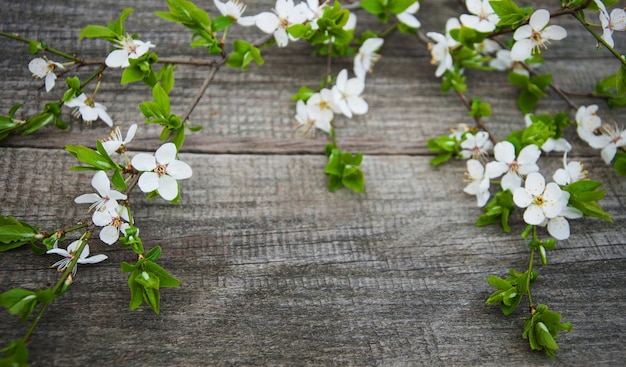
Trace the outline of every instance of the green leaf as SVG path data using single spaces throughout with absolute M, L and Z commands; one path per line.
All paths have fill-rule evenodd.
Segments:
M 111 181 L 115 188 L 119 190 L 120 191 L 124 191 L 128 188 L 127 187 L 126 183 L 122 175 L 120 170 L 115 170 L 112 176 Z
M 0 353 L 4 354 L 7 357 L 0 357 L 0 366 L 5 367 L 28 367 L 28 350 L 24 339 L 19 339 L 10 342 L 8 346 L 0 350 Z
M 618 95 L 623 95 L 626 91 L 626 66 L 622 65 L 618 71 L 616 81 L 616 90 Z
M 154 101 L 160 108 L 163 112 L 165 117 L 170 117 L 170 100 L 168 95 L 158 82 L 152 89 L 152 93 Z
M 228 27 L 234 23 L 235 19 L 232 18 L 227 16 L 219 16 L 215 18 L 214 17 L 212 25 L 213 27 L 213 31 L 218 32 Z
M 126 68 L 125 68 L 122 74 L 121 81 L 122 85 L 134 82 L 141 81 L 144 77 L 146 73 L 137 65 L 132 65 Z
M 66 145 L 65 149 L 73 155 L 81 162 L 100 170 L 105 170 L 103 171 L 111 170 L 116 168 L 115 164 L 111 163 L 111 157 L 104 157 L 97 152 L 91 149 L 82 146 Z
M 176 68 L 171 64 L 165 64 L 159 71 L 156 75 L 156 77 L 160 83 L 164 91 L 169 94 L 169 93 L 173 88 L 175 84 L 174 71 Z
M 519 8 L 513 0 L 493 0 L 488 2 L 496 14 L 499 16 L 500 20 L 497 26 L 510 26 L 515 28 L 525 21 L 532 12 L 532 8 Z
M 112 30 L 108 28 L 103 26 L 93 25 L 88 25 L 80 31 L 79 39 L 81 40 L 86 37 L 87 38 L 102 38 L 110 40 L 114 40 L 118 38 L 118 34 Z
M 387 7 L 388 10 L 393 14 L 399 14 L 403 12 L 409 8 L 409 6 L 413 5 L 415 2 L 415 0 L 388 0 Z
M 494 275 L 490 275 L 487 279 L 487 282 L 497 288 L 497 289 L 505 291 L 513 287 L 510 283 L 503 279 Z
M 364 174 L 360 169 L 356 168 L 354 171 L 347 175 L 342 178 L 342 184 L 348 188 L 358 193 L 364 193 Z
M 362 8 L 371 13 L 375 15 L 380 14 L 385 12 L 385 7 L 382 0 L 362 0 L 360 3 L 361 8 Z
M 167 288 L 176 287 L 180 285 L 180 281 L 172 276 L 165 270 L 155 263 L 151 261 L 145 261 L 145 270 L 153 274 L 158 278 L 160 283 L 160 287 Z
M 20 322 L 25 322 L 31 314 L 37 304 L 37 297 L 35 292 L 19 288 L 14 288 L 0 294 L 0 304 L 8 310 L 9 314 L 21 314 Z

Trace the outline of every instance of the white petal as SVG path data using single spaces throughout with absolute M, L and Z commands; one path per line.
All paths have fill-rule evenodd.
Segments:
M 547 229 L 551 236 L 558 240 L 564 240 L 570 237 L 570 229 L 569 222 L 563 217 L 551 218 L 548 222 Z
M 534 30 L 539 31 L 544 29 L 550 20 L 550 14 L 548 10 L 544 9 L 538 9 L 531 15 L 530 19 L 529 24 Z
M 48 73 L 49 71 L 48 62 L 45 60 L 41 58 L 35 58 L 30 61 L 28 65 L 29 71 L 37 77 L 41 78 L 45 77 Z
M 84 121 L 96 121 L 98 118 L 98 112 L 95 108 L 85 105 L 78 108 Z
M 56 74 L 54 72 L 50 72 L 46 75 L 45 80 L 46 93 L 47 92 L 48 92 L 55 86 L 55 82 L 57 78 Z
M 490 178 L 496 178 L 502 176 L 504 173 L 508 171 L 508 164 L 507 164 L 503 162 L 494 161 L 492 162 L 487 163 L 486 168 L 486 175 Z
M 97 191 L 100 195 L 102 197 L 106 196 L 110 190 L 110 182 L 105 172 L 103 171 L 98 171 L 93 177 L 91 183 L 92 185 Z
M 146 153 L 138 153 L 131 161 L 131 165 L 136 169 L 140 171 L 153 171 L 156 167 L 156 160 L 154 156 Z
M 544 202 L 543 209 L 546 217 L 550 218 L 554 218 L 560 214 L 565 204 L 567 204 L 567 200 L 565 201 L 561 200 L 563 192 L 557 184 L 551 181 L 546 187 L 545 191 L 543 195 Z
M 162 198 L 166 200 L 170 201 L 174 199 L 178 196 L 179 188 L 177 181 L 172 177 L 168 175 L 164 175 L 158 178 L 158 191 Z
M 368 110 L 368 105 L 365 100 L 359 97 L 352 97 L 347 100 L 347 103 L 351 111 L 355 114 L 359 115 L 366 114 Z
M 238 24 L 242 26 L 247 27 L 252 26 L 256 24 L 256 17 L 254 16 L 247 16 L 243 17 L 240 17 L 237 21 Z
M 541 155 L 541 151 L 538 146 L 534 144 L 530 144 L 522 149 L 517 160 L 520 165 L 530 165 L 535 163 Z M 522 174 L 526 174 L 523 171 Z
M 566 170 L 562 168 L 556 170 L 553 176 L 553 180 L 558 184 L 564 186 L 569 184 L 571 180 L 570 176 Z
M 406 25 L 411 28 L 419 28 L 421 25 L 420 21 L 413 15 L 409 13 L 405 12 L 404 12 L 397 15 L 398 20 L 402 23 Z
M 542 223 L 544 221 L 545 217 L 544 211 L 538 206 L 534 204 L 531 204 L 525 211 L 523 217 L 525 222 L 532 225 L 538 225 Z
M 159 185 L 159 177 L 157 173 L 148 171 L 141 174 L 141 175 L 138 181 L 138 185 L 142 192 L 148 193 L 158 189 Z
M 113 121 L 105 110 L 106 109 L 101 108 L 97 108 L 97 113 L 101 120 L 106 123 L 109 127 L 112 127 L 113 125 Z
M 502 162 L 509 164 L 513 163 L 516 158 L 515 152 L 515 148 L 512 143 L 507 141 L 503 141 L 496 144 L 494 148 L 494 156 L 497 161 Z
M 257 27 L 262 31 L 269 34 L 274 32 L 279 26 L 280 22 L 279 18 L 273 13 L 269 12 L 264 12 L 257 15 L 255 21 Z
M 513 200 L 516 205 L 521 208 L 525 208 L 529 206 L 533 201 L 534 198 L 525 189 L 521 187 L 517 188 L 513 191 Z
M 136 133 L 137 129 L 137 124 L 132 124 L 128 129 L 126 137 L 123 142 L 125 144 L 129 143 L 134 137 Z
M 556 25 L 551 25 L 546 28 L 542 33 L 542 39 L 555 40 L 560 40 L 564 39 L 567 35 L 567 31 L 563 27 Z
M 191 167 L 187 164 L 178 160 L 174 160 L 168 164 L 167 169 L 167 173 L 171 176 L 177 180 L 180 180 L 190 178 L 192 175 L 192 171 Z
M 514 39 L 517 41 L 530 38 L 532 36 L 533 30 L 531 26 L 527 25 L 522 25 L 515 31 L 514 35 Z
M 279 28 L 275 30 L 273 34 L 276 41 L 278 47 L 284 47 L 288 45 L 289 38 L 287 33 L 285 29 L 281 28 Z
M 119 238 L 119 232 L 117 228 L 113 226 L 107 226 L 103 228 L 102 228 L 99 234 L 99 238 L 104 242 L 109 245 L 111 245 L 116 242 Z
M 46 254 L 56 254 L 65 257 L 69 257 L 70 255 L 68 251 L 64 249 L 58 248 L 54 248 L 47 251 L 46 250 Z
M 129 55 L 127 51 L 123 49 L 118 49 L 113 51 L 107 56 L 105 60 L 105 64 L 109 67 L 114 67 L 112 68 L 120 67 L 124 66 L 128 61 Z
M 84 203 L 90 203 L 88 204 L 94 203 L 102 199 L 101 198 L 98 194 L 90 193 L 92 194 L 84 194 L 79 196 L 74 199 L 75 203 L 83 204 Z
M 601 155 L 606 164 L 610 164 L 614 157 L 617 151 L 617 147 L 616 144 L 611 143 L 601 150 Z
M 518 188 L 521 187 L 522 180 L 520 176 L 516 173 L 512 171 L 509 171 L 502 177 L 501 182 L 501 187 L 505 190 L 509 190 L 513 191 L 513 190 Z
M 93 223 L 97 226 L 101 226 L 102 227 L 107 226 L 112 222 L 112 218 L 111 214 L 107 211 L 98 211 L 100 210 L 93 212 L 92 219 Z
M 91 264 L 101 262 L 107 259 L 108 258 L 106 255 L 102 254 L 97 254 L 99 255 L 92 256 L 88 258 L 78 260 L 78 263 L 85 264 Z
M 167 164 L 172 161 L 175 160 L 177 151 L 176 145 L 173 143 L 167 143 L 159 147 L 155 153 L 155 157 L 157 162 L 161 164 Z
M 511 59 L 514 61 L 523 61 L 527 59 L 532 55 L 532 51 L 535 46 L 535 42 L 529 39 L 521 39 L 514 44 L 511 50 Z
M 65 103 L 66 106 L 71 107 L 80 107 L 85 105 L 86 95 L 83 93 L 71 100 Z

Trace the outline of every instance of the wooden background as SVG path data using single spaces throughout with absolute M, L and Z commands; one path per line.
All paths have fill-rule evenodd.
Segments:
M 157 199 L 146 202 L 138 191 L 132 194 L 134 214 L 146 247 L 163 246 L 161 264 L 182 281 L 181 287 L 163 290 L 160 316 L 145 307 L 128 311 L 129 293 L 119 262 L 134 260 L 130 251 L 91 240 L 92 253 L 107 253 L 109 261 L 80 268 L 73 288 L 50 307 L 29 343 L 32 366 L 374 365 L 387 366 L 418 365 L 622 365 L 626 357 L 626 318 L 624 314 L 626 267 L 626 182 L 603 163 L 597 152 L 583 146 L 571 128 L 566 135 L 577 146 L 573 158 L 583 160 L 591 178 L 604 182 L 607 192 L 602 207 L 614 217 L 614 224 L 588 218 L 573 222 L 571 239 L 558 243 L 533 290 L 536 303 L 546 303 L 574 325 L 573 332 L 559 336 L 558 361 L 552 361 L 541 352 L 532 352 L 521 336 L 525 305 L 507 318 L 497 308 L 483 304 L 493 289 L 484 280 L 490 274 L 504 276 L 509 268 L 525 269 L 528 258 L 526 243 L 517 235 L 524 227 L 519 210 L 512 218 L 512 234 L 505 234 L 497 227 L 477 228 L 473 225 L 480 212 L 474 198 L 462 193 L 464 161 L 433 168 L 425 142 L 461 122 L 471 122 L 455 94 L 441 94 L 427 48 L 414 35 L 394 34 L 382 47 L 383 56 L 368 79 L 364 96 L 371 109 L 367 115 L 350 120 L 336 119 L 340 147 L 365 154 L 366 193 L 359 195 L 345 189 L 328 194 L 323 150 L 328 138 L 304 139 L 293 135 L 295 107 L 289 98 L 302 85 L 317 86 L 325 67 L 325 59 L 310 57 L 311 49 L 303 41 L 264 51 L 265 66 L 252 65 L 247 73 L 223 68 L 190 119 L 204 130 L 189 137 L 180 155 L 194 170 L 192 179 L 182 182 L 182 202 L 179 207 Z M 30 137 L 15 136 L 0 142 L 0 212 L 51 230 L 68 227 L 87 216 L 86 207 L 72 204 L 75 197 L 90 190 L 90 174 L 67 171 L 76 162 L 63 148 L 66 143 L 92 145 L 111 131 L 101 121 L 89 126 L 71 119 L 66 108 L 64 115 L 71 124 L 67 133 L 48 127 Z M 0 1 L 0 29 L 47 41 L 49 45 L 91 59 L 104 59 L 109 46 L 105 41 L 78 40 L 78 31 L 88 24 L 103 24 L 116 18 L 124 7 L 135 8 L 125 28 L 158 46 L 153 50 L 163 58 L 210 59 L 204 50 L 188 48 L 190 33 L 151 14 L 166 9 L 164 0 L 116 1 Z M 543 72 L 559 72 L 554 82 L 569 91 L 588 92 L 597 80 L 617 70 L 617 65 L 573 19 L 558 19 L 569 31 L 568 39 L 551 45 Z M 31 58 L 24 44 L 0 37 L 0 111 L 5 114 L 13 103 L 25 103 L 17 116 L 27 117 L 61 96 L 62 87 L 46 94 L 29 74 L 27 64 Z M 144 125 L 137 105 L 151 96 L 142 84 L 119 86 L 119 69 L 108 71 L 97 97 L 124 132 L 132 122 L 140 125 L 131 150 L 152 152 L 158 145 L 158 127 Z M 470 94 L 493 104 L 494 116 L 485 121 L 497 139 L 503 139 L 510 130 L 523 128 L 523 118 L 514 106 L 515 89 L 506 84 L 506 76 L 467 71 Z M 40 288 L 56 281 L 58 274 L 49 268 L 57 256 L 35 256 L 26 248 L 0 255 L 0 291 L 15 287 Z M 207 72 L 205 67 L 179 66 L 172 96 L 173 113 L 182 114 Z M 464 11 L 457 0 L 424 1 L 418 15 L 425 31 L 442 32 L 447 19 Z M 24 334 L 26 327 L 4 311 L 0 313 L 0 345 Z M 574 99 L 578 104 L 601 103 L 601 117 L 624 124 L 623 110 L 610 111 L 598 100 Z M 536 112 L 562 112 L 568 107 L 552 93 Z M 560 155 L 552 154 L 540 164 L 547 177 L 562 164 Z M 370 15 L 359 11 L 359 29 L 384 29 Z M 263 35 L 255 27 L 228 32 L 251 41 Z M 248 15 L 272 8 L 273 0 L 249 3 Z M 351 58 L 334 62 L 333 73 L 352 66 Z M 213 1 L 201 0 L 196 4 L 215 15 Z M 626 49 L 626 36 L 616 33 L 617 49 Z

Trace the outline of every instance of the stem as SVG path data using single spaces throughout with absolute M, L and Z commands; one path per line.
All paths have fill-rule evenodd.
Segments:
M 494 136 L 490 133 L 487 127 L 483 124 L 481 118 L 475 115 L 474 120 L 476 124 L 476 127 L 489 133 L 489 138 L 494 145 L 498 142 L 497 141 Z M 468 111 L 471 111 L 471 104 L 464 94 L 460 92 L 455 89 L 455 91 L 457 95 L 464 105 Z
M 621 61 L 622 67 L 626 67 L 626 59 L 616 50 L 612 47 L 590 26 L 585 21 L 580 14 L 576 13 L 571 13 L 587 30 L 589 32 L 602 44 L 618 59 Z
M 88 240 L 90 236 L 90 232 L 88 231 L 82 235 L 80 239 L 81 243 L 76 251 L 74 256 L 65 270 L 53 288 L 53 292 L 56 298 L 56 293 L 60 290 L 76 266 L 82 252 L 86 246 Z M 46 310 L 49 304 L 43 304 L 37 315 L 31 324 L 24 336 L 24 340 L 28 341 Z
M 534 246 L 531 250 L 531 252 L 528 266 L 527 273 L 528 275 L 526 279 L 527 294 L 529 301 L 529 307 L 531 311 L 531 313 L 533 313 L 534 307 L 534 303 L 532 298 L 531 289 L 530 282 L 531 284 L 532 273 L 534 260 L 535 250 Z M 533 225 L 533 240 L 537 240 L 537 227 Z
M 41 48 L 43 50 L 57 55 L 73 61 L 81 63 L 82 59 L 79 58 L 56 49 L 52 48 L 46 46 Z M 41 43 L 34 40 L 28 39 L 18 35 L 4 32 L 0 32 L 0 36 L 3 36 L 9 38 L 26 43 L 37 42 L 41 47 Z
M 399 21 L 396 21 L 396 22 L 386 29 L 379 34 L 380 39 L 381 38 L 385 38 L 393 33 L 397 28 L 399 24 Z
M 226 61 L 232 54 L 232 52 L 223 56 L 219 59 L 211 63 L 211 67 L 208 74 L 202 84 L 195 96 L 188 106 L 184 113 L 181 117 L 181 121 L 186 122 L 197 105 L 204 95 L 209 86 L 218 70 L 224 65 Z M 273 37 L 272 33 L 259 39 L 252 43 L 252 47 L 257 47 L 269 41 Z

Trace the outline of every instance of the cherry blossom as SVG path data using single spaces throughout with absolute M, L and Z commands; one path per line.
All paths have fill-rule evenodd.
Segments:
M 513 199 L 515 204 L 521 208 L 526 208 L 523 217 L 525 222 L 532 225 L 539 225 L 543 223 L 545 219 L 556 218 L 568 202 L 563 200 L 563 192 L 557 184 L 553 182 L 546 184 L 545 179 L 539 172 L 530 172 L 526 178 L 524 187 L 516 188 L 513 192 Z
M 311 0 L 307 0 L 306 4 L 308 8 L 307 11 L 307 19 L 313 30 L 319 29 L 317 21 L 323 17 L 324 10 L 328 5 L 328 1 Z
M 117 200 L 125 200 L 127 196 L 115 190 L 111 190 L 110 183 L 105 171 L 97 171 L 92 179 L 92 185 L 98 193 L 84 194 L 75 198 L 75 203 L 87 203 L 91 204 L 88 210 L 102 211 L 115 209 L 119 205 Z
M 137 129 L 137 125 L 132 123 L 127 132 L 125 140 L 121 133 L 119 126 L 116 126 L 114 130 L 111 133 L 110 138 L 102 142 L 102 145 L 109 155 L 115 152 L 120 154 L 126 150 L 126 145 L 133 139 Z
M 417 28 L 421 27 L 421 22 L 414 16 L 420 8 L 420 5 L 418 1 L 413 2 L 407 9 L 397 15 L 398 20 L 402 23 L 411 28 Z
M 465 187 L 463 191 L 468 194 L 477 196 L 477 205 L 480 207 L 484 206 L 487 202 L 490 196 L 489 188 L 490 184 L 489 177 L 485 174 L 485 170 L 481 162 L 475 159 L 469 159 L 466 166 L 468 171 L 466 173 L 469 184 Z
M 449 47 L 448 40 L 445 35 L 435 32 L 428 32 L 427 36 L 433 40 L 436 44 L 429 43 L 428 47 L 431 53 L 432 58 L 430 63 L 438 66 L 435 73 L 436 77 L 440 77 L 444 74 L 446 70 L 454 70 L 453 65 L 453 59 L 451 55 Z
M 496 144 L 494 148 L 494 156 L 496 161 L 487 163 L 486 168 L 486 175 L 491 178 L 496 178 L 504 175 L 501 180 L 501 187 L 505 190 L 510 190 L 512 191 L 521 186 L 522 180 L 521 176 L 527 175 L 533 172 L 537 172 L 539 169 L 536 162 L 541 154 L 541 152 L 537 146 L 533 144 L 528 145 L 521 150 L 518 157 L 516 158 L 514 145 L 507 141 L 503 141 Z
M 105 60 L 105 64 L 109 67 L 119 67 L 125 68 L 131 65 L 130 64 L 129 59 L 135 59 L 140 57 L 150 49 L 156 46 L 150 42 L 145 42 L 132 38 L 132 36 L 128 36 L 118 41 L 118 45 L 120 48 L 113 51 L 109 54 Z
M 64 258 L 54 263 L 51 267 L 56 267 L 58 272 L 63 272 L 69 265 L 76 255 L 76 251 L 83 240 L 77 240 L 68 245 L 67 249 L 55 248 L 51 249 L 46 252 L 48 254 L 56 254 L 64 257 Z M 104 253 L 89 257 L 90 251 L 88 244 L 86 244 L 81 252 L 77 261 L 77 264 L 91 264 L 100 262 L 106 260 L 108 257 Z M 76 265 L 72 270 L 72 274 L 75 275 L 77 270 Z
M 192 176 L 192 171 L 189 165 L 181 161 L 176 159 L 177 150 L 175 144 L 171 143 L 166 143 L 157 149 L 154 156 L 146 153 L 138 153 L 131 161 L 132 166 L 136 169 L 143 172 L 138 181 L 139 188 L 144 192 L 148 193 L 156 190 L 162 198 L 169 201 L 173 200 L 178 196 L 179 190 L 178 180 L 186 179 Z
M 376 61 L 380 59 L 380 55 L 376 53 L 379 48 L 383 45 L 384 40 L 381 38 L 368 38 L 361 46 L 357 54 L 354 58 L 354 72 L 356 77 L 364 80 L 367 73 L 371 71 Z
M 99 238 L 108 245 L 111 245 L 119 240 L 120 232 L 124 237 L 126 234 L 125 229 L 131 228 L 129 223 L 130 219 L 127 206 L 119 206 L 112 210 L 95 211 L 91 219 L 96 226 L 104 227 L 100 231 Z
M 459 17 L 462 24 L 467 27 L 477 30 L 478 32 L 487 33 L 494 31 L 500 19 L 491 6 L 488 0 L 466 0 L 466 6 L 468 10 L 472 15 L 467 14 L 463 14 Z
M 600 129 L 601 135 L 595 135 L 589 138 L 588 142 L 591 147 L 597 149 L 602 149 L 601 155 L 606 164 L 610 164 L 617 152 L 618 148 L 626 146 L 626 131 L 618 127 L 617 124 L 608 124 L 604 123 Z
M 584 169 L 583 163 L 576 161 L 567 163 L 567 153 L 565 153 L 563 157 L 563 167 L 556 170 L 553 176 L 553 180 L 558 184 L 562 186 L 568 185 L 572 183 L 580 180 L 586 178 L 587 173 Z
M 91 123 L 99 118 L 109 126 L 111 127 L 113 126 L 113 122 L 109 116 L 106 111 L 106 107 L 99 103 L 94 101 L 92 98 L 87 98 L 83 92 L 82 94 L 65 103 L 65 105 L 72 108 L 76 108 L 80 114 L 83 120 L 87 123 Z
M 551 40 L 562 40 L 567 36 L 567 32 L 563 27 L 556 25 L 548 25 L 550 18 L 550 14 L 548 10 L 544 9 L 538 9 L 531 15 L 529 23 L 521 26 L 515 31 L 513 37 L 516 41 L 511 51 L 511 56 L 514 61 L 523 61 L 529 58 L 535 52 L 540 52 L 539 47 L 546 49 Z
M 64 69 L 64 66 L 62 64 L 49 60 L 42 58 L 35 58 L 30 61 L 28 65 L 29 70 L 33 75 L 35 77 L 44 79 L 44 81 L 46 92 L 48 92 L 54 88 L 57 77 L 54 71 L 57 69 Z
M 460 153 L 463 158 L 469 158 L 478 159 L 486 155 L 493 145 L 489 138 L 489 133 L 484 131 L 480 131 L 475 134 L 469 133 L 465 134 L 465 139 L 461 143 L 461 147 L 462 149 Z
M 242 15 L 246 8 L 246 5 L 237 0 L 229 0 L 224 3 L 218 0 L 214 0 L 214 3 L 222 15 L 230 18 L 236 21 L 238 25 L 245 26 L 250 26 L 255 25 L 256 20 L 255 16 L 242 16 Z
M 364 89 L 364 80 L 357 78 L 348 79 L 348 74 L 346 69 L 342 69 L 337 76 L 336 82 L 332 89 L 336 109 L 346 116 L 350 118 L 355 114 L 359 115 L 367 113 L 368 109 L 368 105 L 360 96 Z
M 256 26 L 262 31 L 269 34 L 273 34 L 278 47 L 284 47 L 288 44 L 290 37 L 287 32 L 287 28 L 292 25 L 305 23 L 308 19 L 310 12 L 305 2 L 294 6 L 293 0 L 277 0 L 274 10 L 274 12 L 265 12 L 261 13 L 256 16 Z
M 594 104 L 587 106 L 580 106 L 577 111 L 575 116 L 575 120 L 577 124 L 577 132 L 580 138 L 588 143 L 595 138 L 595 132 L 600 128 L 602 124 L 602 120 L 597 114 L 598 106 Z
M 599 18 L 603 31 L 602 39 L 604 39 L 610 47 L 614 47 L 613 32 L 616 31 L 622 31 L 626 30 L 626 12 L 624 9 L 616 8 L 609 14 L 603 2 L 599 0 L 594 0 L 599 9 Z
M 312 95 L 307 101 L 307 108 L 310 108 L 313 114 L 317 116 L 321 119 L 329 122 L 333 120 L 334 114 L 334 98 L 332 90 L 327 88 L 323 88 L 319 92 Z
M 322 116 L 312 105 L 306 104 L 302 100 L 298 100 L 296 104 L 296 109 L 297 113 L 295 118 L 299 125 L 297 130 L 304 135 L 311 136 L 315 136 L 315 130 L 316 128 L 329 133 L 331 128 L 330 121 Z

